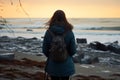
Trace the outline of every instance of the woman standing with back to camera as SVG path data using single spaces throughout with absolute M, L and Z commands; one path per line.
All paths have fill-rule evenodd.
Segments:
M 67 20 L 65 14 L 62 10 L 57 10 L 53 15 L 51 19 L 47 22 L 48 27 L 49 26 L 45 34 L 43 42 L 43 52 L 47 58 L 46 66 L 45 71 L 50 75 L 51 79 L 52 80 L 69 80 L 69 77 L 75 73 L 74 63 L 72 59 L 72 57 L 76 52 L 75 40 L 74 33 L 72 31 L 73 27 Z M 68 55 L 67 59 L 63 62 L 59 63 L 55 62 L 49 58 L 50 50 L 50 45 L 52 41 L 52 36 L 49 31 L 49 29 L 52 33 L 57 34 L 61 34 L 65 33 L 66 34 L 64 38 L 64 39 L 66 46 L 68 54 Z

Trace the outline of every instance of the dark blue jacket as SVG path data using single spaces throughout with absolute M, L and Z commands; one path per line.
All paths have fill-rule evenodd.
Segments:
M 72 57 L 76 52 L 75 39 L 74 35 L 72 31 L 68 31 L 66 34 L 65 38 L 65 42 L 67 46 L 67 51 L 68 49 L 69 56 L 66 61 L 62 63 L 58 63 L 54 62 L 50 59 L 49 58 L 49 52 L 50 44 L 52 40 L 52 36 L 51 35 L 48 31 L 49 30 L 47 30 L 44 37 L 43 46 L 43 52 L 46 56 L 47 57 L 48 57 L 46 64 L 47 62 L 46 67 L 45 69 L 48 74 L 52 76 L 69 76 L 75 73 L 74 62 L 73 63 Z M 56 34 L 62 34 L 65 30 L 63 26 L 53 26 L 49 29 Z

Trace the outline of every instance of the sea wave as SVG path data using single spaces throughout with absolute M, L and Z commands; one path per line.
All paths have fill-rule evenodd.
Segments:
M 86 25 L 76 25 L 75 24 L 74 29 L 79 30 L 114 30 L 119 31 L 120 30 L 120 26 L 108 26 L 110 27 L 106 26 L 98 26 Z
M 120 26 L 115 26 L 117 27 L 95 27 L 87 28 L 84 30 L 115 30 L 119 31 L 120 30 Z

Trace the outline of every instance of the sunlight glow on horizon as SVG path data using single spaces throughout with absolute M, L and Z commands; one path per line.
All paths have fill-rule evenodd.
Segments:
M 120 0 L 60 0 L 62 1 L 56 0 L 50 0 L 52 1 L 44 0 L 35 0 L 37 1 L 29 0 L 21 0 L 23 7 L 27 13 L 28 13 L 31 18 L 50 18 L 56 10 L 60 9 L 63 10 L 68 18 L 120 18 Z M 10 5 L 10 1 L 8 0 L 4 2 L 4 0 L 1 0 L 5 3 L 4 4 L 0 4 L 1 5 L 3 6 L 1 7 L 0 8 L 1 10 L 3 7 L 3 11 L 0 11 L 0 16 L 2 16 L 6 18 L 26 18 L 29 16 L 25 15 L 25 14 L 20 7 L 18 2 L 16 1 L 18 0 L 11 0 L 13 1 L 13 5 Z

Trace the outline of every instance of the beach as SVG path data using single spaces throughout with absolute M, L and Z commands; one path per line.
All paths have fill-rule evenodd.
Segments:
M 17 80 L 44 80 L 44 75 L 45 71 L 44 70 L 45 66 L 45 62 L 47 58 L 43 55 L 41 48 L 42 48 L 42 40 L 39 39 L 34 37 L 32 38 L 28 38 L 20 37 L 12 38 L 7 36 L 4 36 L 0 37 L 0 80 L 12 80 L 10 79 Z M 107 45 L 111 46 L 114 44 L 115 48 L 119 50 L 119 43 L 115 42 L 111 42 L 104 44 L 101 43 L 100 46 L 102 45 L 102 46 L 104 45 L 105 48 L 100 49 L 102 48 L 96 47 L 98 46 L 94 44 L 96 43 L 97 44 L 98 42 L 91 42 L 91 44 L 85 43 L 76 43 L 77 48 L 77 52 L 73 57 L 73 58 L 75 65 L 76 73 L 72 76 L 71 77 L 72 80 L 112 80 L 119 80 L 120 76 L 120 56 L 119 52 L 117 53 L 109 49 L 105 49 L 109 46 Z M 106 44 L 107 46 L 105 47 Z
M 50 55 L 47 55 L 43 53 L 44 48 L 43 44 L 44 38 L 49 40 L 45 40 L 45 46 L 47 50 L 49 48 L 49 44 L 47 44 L 51 39 L 47 33 L 50 28 L 52 31 L 60 36 L 61 32 L 69 34 L 67 35 L 63 35 L 65 38 L 65 43 L 70 43 L 70 45 L 63 45 L 64 48 L 70 49 L 72 50 L 64 52 L 74 52 L 72 48 L 76 49 L 74 55 L 67 55 L 72 58 L 68 62 L 68 63 L 72 60 L 74 64 L 75 68 L 75 74 L 71 75 L 69 80 L 120 80 L 120 0 L 0 0 L 0 80 L 51 80 L 50 75 L 45 72 L 46 68 L 47 60 Z M 54 48 L 51 49 L 46 52 L 53 52 Z M 51 44 L 56 48 L 56 42 L 55 45 Z M 75 46 L 73 46 L 75 40 Z M 59 51 L 63 50 L 59 48 Z M 47 36 L 49 38 L 46 38 L 46 34 Z M 66 73 L 68 72 L 66 69 Z M 73 65 L 70 66 L 73 67 Z
M 69 18 L 68 20 L 74 27 L 73 31 L 75 36 L 76 41 L 77 53 L 73 56 L 73 60 L 75 65 L 76 72 L 75 74 L 71 76 L 71 80 L 119 80 L 120 76 L 120 18 Z M 47 58 L 45 56 L 42 52 L 42 45 L 44 36 L 47 26 L 43 25 L 48 21 L 48 18 L 31 18 L 31 22 L 28 18 L 7 18 L 6 20 L 6 24 L 4 24 L 0 23 L 0 80 L 44 80 L 45 72 L 44 70 L 45 66 L 45 62 Z

